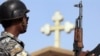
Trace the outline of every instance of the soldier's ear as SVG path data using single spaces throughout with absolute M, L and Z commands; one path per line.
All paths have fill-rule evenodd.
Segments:
M 21 23 L 24 28 L 26 26 L 25 21 L 25 19 L 23 17 Z
M 23 17 L 21 22 L 24 26 L 24 19 Z

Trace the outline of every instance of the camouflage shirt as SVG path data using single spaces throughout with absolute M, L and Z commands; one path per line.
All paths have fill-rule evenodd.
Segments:
M 7 53 L 8 52 L 11 56 L 28 56 L 27 52 L 25 51 L 24 50 L 24 46 L 23 42 L 17 39 L 14 39 L 17 37 L 14 37 L 14 35 L 10 33 L 6 32 L 2 32 L 1 34 L 1 38 L 2 38 L 0 41 L 0 47 L 5 49 Z

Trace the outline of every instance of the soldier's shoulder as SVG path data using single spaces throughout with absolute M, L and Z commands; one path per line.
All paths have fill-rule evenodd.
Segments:
M 9 36 L 2 36 L 1 38 L 0 36 L 0 41 L 3 42 L 16 41 Z

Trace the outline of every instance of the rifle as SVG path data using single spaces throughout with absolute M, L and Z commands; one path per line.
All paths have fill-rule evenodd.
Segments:
M 82 14 L 83 4 L 82 6 L 82 2 L 81 0 L 79 4 L 75 4 L 74 6 L 79 8 L 79 15 L 77 19 L 76 18 L 76 22 L 74 34 L 74 41 L 73 46 L 74 50 L 73 51 L 75 52 L 75 56 L 79 56 L 80 52 L 81 53 L 83 46 L 83 35 L 82 22 L 82 16 L 83 18 Z

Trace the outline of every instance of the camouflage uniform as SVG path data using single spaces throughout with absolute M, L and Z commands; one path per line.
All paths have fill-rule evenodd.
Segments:
M 14 39 L 17 37 L 14 37 L 14 35 L 10 33 L 6 32 L 2 32 L 1 34 L 0 47 L 0 48 L 4 48 L 6 51 L 6 52 L 10 54 L 10 56 L 28 56 L 27 52 L 25 51 L 24 50 L 24 46 L 23 42 L 17 39 Z

